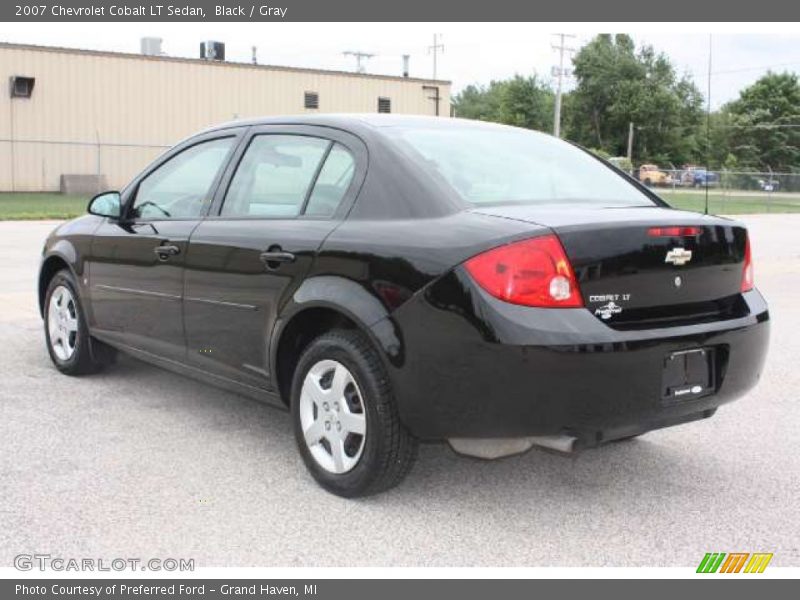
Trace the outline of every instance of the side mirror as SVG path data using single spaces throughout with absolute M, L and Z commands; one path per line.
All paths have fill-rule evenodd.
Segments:
M 119 219 L 121 214 L 121 197 L 118 191 L 110 191 L 99 194 L 92 198 L 89 203 L 87 209 L 89 214 L 115 219 Z

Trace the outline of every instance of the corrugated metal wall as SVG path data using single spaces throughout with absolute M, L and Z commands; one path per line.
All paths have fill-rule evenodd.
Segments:
M 352 74 L 185 60 L 0 44 L 0 78 L 6 82 L 14 75 L 36 77 L 31 99 L 10 98 L 7 89 L 0 93 L 0 173 L 0 191 L 58 191 L 61 174 L 105 174 L 111 188 L 120 188 L 166 147 L 201 128 L 236 118 L 309 112 L 377 112 L 378 97 L 390 97 L 393 113 L 434 115 L 433 91 L 424 89 L 423 85 L 439 85 L 441 115 L 449 116 L 449 83 Z M 302 107 L 306 90 L 319 93 L 319 111 L 307 110 Z

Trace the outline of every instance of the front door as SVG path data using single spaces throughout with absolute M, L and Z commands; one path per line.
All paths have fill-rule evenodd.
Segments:
M 186 264 L 184 309 L 189 361 L 204 369 L 258 388 L 270 388 L 268 352 L 269 337 L 280 310 L 308 273 L 320 245 L 345 214 L 366 168 L 362 143 L 352 136 L 326 128 L 266 126 L 255 128 L 233 161 L 220 187 L 212 214 L 203 221 L 191 235 Z
M 183 269 L 190 235 L 208 210 L 215 187 L 237 140 L 237 134 L 230 133 L 196 138 L 172 151 L 134 182 L 125 198 L 125 207 L 121 220 L 108 220 L 98 228 L 93 240 L 89 268 L 92 311 L 92 330 L 101 337 L 105 336 L 132 347 L 177 360 L 185 359 L 185 339 L 182 322 Z

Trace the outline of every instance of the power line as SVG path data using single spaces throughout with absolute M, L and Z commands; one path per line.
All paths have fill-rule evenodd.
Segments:
M 712 125 L 712 129 L 781 129 L 785 128 L 789 129 L 796 128 L 800 128 L 800 123 L 791 123 L 787 124 L 775 123 L 767 123 L 763 124 L 754 124 L 750 125 L 740 124 L 716 124 Z M 687 125 L 682 125 L 660 127 L 656 125 L 646 126 L 635 126 L 636 130 L 681 129 L 697 129 L 697 126 Z
M 751 125 L 716 125 L 715 127 L 719 128 L 742 129 L 767 129 L 800 128 L 800 124 L 755 124 Z
M 713 72 L 712 75 L 716 75 L 736 73 L 749 71 L 764 70 L 768 70 L 774 68 L 800 65 L 800 62 L 789 62 L 787 63 L 781 63 L 769 65 L 749 67 L 744 67 L 740 68 L 716 71 Z

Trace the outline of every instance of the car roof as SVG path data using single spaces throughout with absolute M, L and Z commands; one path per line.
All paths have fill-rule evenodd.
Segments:
M 379 130 L 383 128 L 398 127 L 429 127 L 433 126 L 445 128 L 474 128 L 519 129 L 505 125 L 473 120 L 432 116 L 367 113 L 328 113 L 330 114 L 270 116 L 233 120 L 210 127 L 201 133 L 207 133 L 228 128 L 267 125 L 300 125 L 323 126 L 339 128 L 346 130 Z

